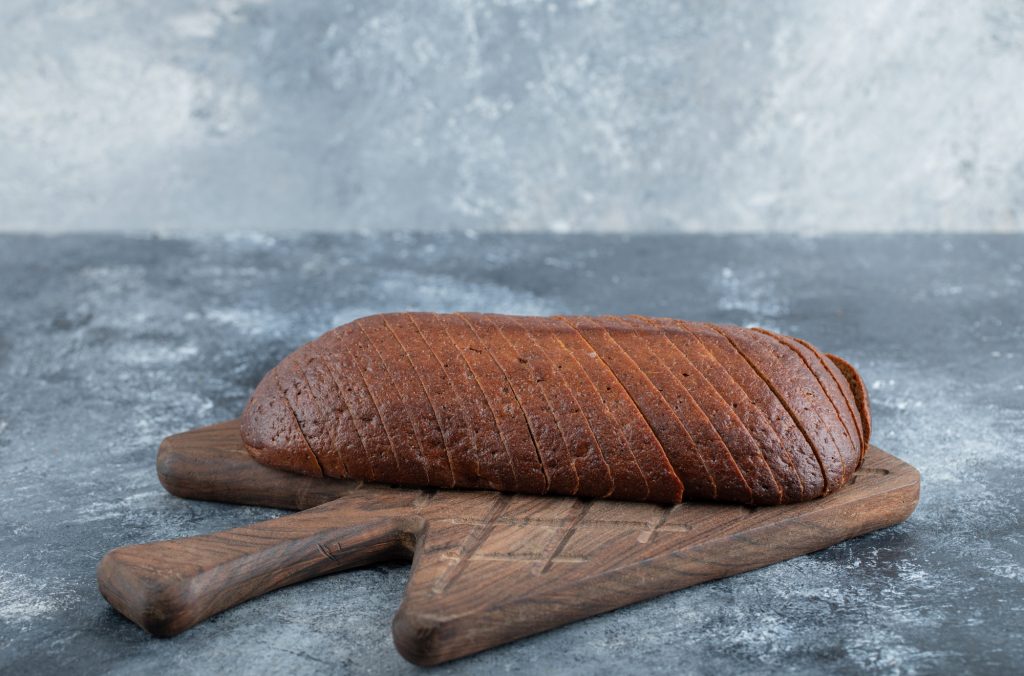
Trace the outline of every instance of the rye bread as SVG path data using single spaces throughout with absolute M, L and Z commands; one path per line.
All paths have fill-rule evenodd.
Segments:
M 253 457 L 265 464 L 301 473 L 407 485 L 467 488 L 672 503 L 689 498 L 766 505 L 813 499 L 842 487 L 862 460 L 870 436 L 870 411 L 864 384 L 851 364 L 797 339 L 765 331 L 636 316 L 532 318 L 474 314 L 395 313 L 364 318 L 330 331 L 287 357 L 260 382 L 241 417 L 242 440 Z

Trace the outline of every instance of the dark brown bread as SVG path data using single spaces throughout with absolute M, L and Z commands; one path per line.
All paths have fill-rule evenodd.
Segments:
M 532 438 L 545 474 L 547 486 L 546 492 L 567 495 L 577 495 L 579 488 L 579 479 L 544 391 L 541 386 L 541 378 L 535 370 L 535 365 L 519 354 L 500 327 L 492 321 L 492 317 L 483 315 L 473 315 L 468 317 L 478 337 L 489 346 L 491 353 L 498 362 L 516 399 L 528 422 Z
M 582 497 L 608 497 L 613 487 L 611 472 L 598 447 L 597 442 L 580 408 L 573 391 L 558 370 L 558 362 L 568 357 L 560 352 L 543 349 L 532 336 L 529 325 L 521 322 L 519 317 L 492 317 L 517 351 L 518 358 L 525 359 L 534 367 L 538 382 L 545 395 L 579 480 L 578 495 Z
M 751 365 L 761 378 L 767 382 L 801 431 L 806 435 L 819 460 L 825 485 L 825 492 L 830 492 L 845 482 L 846 470 L 843 454 L 850 447 L 838 444 L 832 428 L 840 425 L 838 417 L 822 419 L 821 414 L 833 410 L 831 404 L 815 392 L 816 382 L 812 384 L 813 376 L 798 354 L 785 348 L 769 337 L 754 330 L 745 330 L 730 326 L 715 326 L 715 330 L 727 337 L 736 349 Z
M 344 340 L 343 330 L 348 327 L 340 327 L 338 331 L 329 333 L 322 337 L 321 349 L 309 356 L 328 366 L 343 391 L 342 399 L 351 414 L 353 425 L 366 452 L 367 459 L 377 480 L 393 480 L 389 477 L 398 476 L 401 471 L 395 452 L 380 420 L 379 413 L 371 398 L 364 378 L 356 364 L 349 341 Z
M 380 314 L 364 318 L 357 326 L 366 337 L 366 341 L 374 351 L 388 373 L 391 381 L 391 391 L 399 400 L 392 404 L 401 409 L 399 415 L 408 422 L 414 442 L 409 448 L 417 450 L 424 463 L 429 485 L 441 487 L 453 487 L 455 482 L 445 445 L 433 411 L 413 367 L 402 346 L 397 341 Z
M 819 497 L 844 485 L 861 462 L 870 437 L 870 413 L 864 384 L 852 365 L 801 340 L 762 330 L 643 317 L 518 317 L 476 314 L 395 313 L 362 318 L 329 332 L 288 356 L 261 381 L 242 415 L 242 437 L 251 455 L 264 464 L 300 473 L 407 485 L 490 489 L 528 493 L 661 502 L 701 499 L 761 505 L 790 503 Z
M 634 403 L 614 375 L 600 359 L 594 350 L 571 326 L 552 324 L 552 331 L 585 374 L 600 398 L 610 423 L 618 432 L 620 446 L 602 447 L 608 461 L 616 467 L 616 477 L 622 479 L 622 468 L 627 456 L 633 456 L 647 484 L 649 492 L 647 499 L 656 502 L 680 502 L 683 492 L 683 486 L 662 447 Z M 598 405 L 597 399 L 592 402 L 593 407 Z
M 390 366 L 380 356 L 379 351 L 367 338 L 364 328 L 365 322 L 350 323 L 342 328 L 340 338 L 350 346 L 354 361 L 361 373 L 373 404 L 395 456 L 403 482 L 416 485 L 429 485 L 431 480 L 427 467 L 425 455 L 418 447 L 418 443 L 412 429 L 412 425 L 401 402 L 398 391 L 402 386 L 393 380 Z
M 503 444 L 509 451 L 514 472 L 517 479 L 517 490 L 530 493 L 543 493 L 546 489 L 546 481 L 542 465 L 525 418 L 521 411 L 502 370 L 489 349 L 484 345 L 471 324 L 461 315 L 448 315 L 447 329 L 468 362 L 493 417 Z
M 476 405 L 480 402 L 468 391 L 462 359 L 441 328 L 436 324 L 434 315 L 409 313 L 395 318 L 397 336 L 412 340 L 414 336 L 422 343 L 428 356 L 417 359 L 417 369 L 422 375 L 436 380 L 436 386 L 431 389 L 429 397 L 438 411 L 443 413 L 442 429 L 447 431 L 446 443 L 453 468 L 456 472 L 456 486 L 488 487 L 497 490 L 511 490 L 513 479 L 505 450 L 494 444 L 484 445 L 478 437 L 484 430 Z
M 859 414 L 857 418 L 861 433 L 862 444 L 861 448 L 860 459 L 862 461 L 869 445 L 869 440 L 871 429 L 871 417 L 866 388 L 859 374 L 851 364 L 834 354 L 825 354 L 832 364 L 837 367 L 842 376 L 841 382 L 845 382 L 847 390 L 845 396 L 853 396 Z
M 476 456 L 480 463 L 482 474 L 492 477 L 493 486 L 499 490 L 519 490 L 521 485 L 525 489 L 526 483 L 520 481 L 513 465 L 511 454 L 503 443 L 495 422 L 494 416 L 467 357 L 460 349 L 452 333 L 451 325 L 460 326 L 459 317 L 448 314 L 432 314 L 414 317 L 425 340 L 434 348 L 446 370 L 471 427 L 476 441 Z
M 610 333 L 638 360 L 648 378 L 655 382 L 662 397 L 671 402 L 685 399 L 671 396 L 685 389 L 707 420 L 711 443 L 715 447 L 724 447 L 733 459 L 746 488 L 756 495 L 774 495 L 768 501 L 775 504 L 781 501 L 781 494 L 773 474 L 746 428 L 729 418 L 736 418 L 735 413 L 719 392 L 684 354 L 684 363 L 678 364 L 678 369 L 690 377 L 679 378 L 665 364 L 674 364 L 672 359 L 677 351 L 673 345 L 667 346 L 658 344 L 662 333 L 651 327 L 643 327 L 641 336 L 630 324 L 610 317 L 603 319 L 614 327 Z M 688 419 L 682 411 L 677 411 L 679 419 Z
M 485 488 L 492 487 L 480 474 L 479 465 L 475 458 L 474 437 L 464 431 L 463 413 L 457 397 L 440 363 L 408 314 L 379 315 L 399 344 L 404 355 L 412 366 L 421 389 L 415 389 L 416 382 L 410 379 L 405 386 L 407 395 L 424 398 L 434 415 L 434 421 L 441 435 L 441 439 L 453 476 L 452 486 Z
M 636 361 L 639 356 L 623 349 L 607 331 L 607 323 L 588 317 L 562 318 L 575 327 L 620 382 L 641 413 L 643 420 L 654 432 L 684 486 L 684 492 L 695 498 L 747 502 L 751 495 L 750 489 L 739 472 L 728 448 L 724 446 L 707 417 L 686 389 L 676 387 L 668 398 L 672 403 L 668 403 Z
M 807 438 L 797 426 L 782 402 L 772 390 L 769 383 L 760 376 L 727 338 L 712 326 L 674 320 L 656 320 L 670 323 L 676 331 L 683 332 L 694 337 L 699 345 L 706 349 L 740 386 L 755 407 L 769 422 L 779 441 L 769 445 L 777 452 L 788 453 L 792 459 L 793 474 L 802 483 L 802 498 L 807 499 L 823 494 L 824 482 L 818 457 Z
M 628 447 L 617 437 L 617 430 L 609 418 L 603 403 L 586 374 L 560 338 L 570 331 L 569 327 L 554 327 L 553 323 L 544 318 L 520 318 L 520 322 L 529 332 L 542 351 L 556 356 L 553 360 L 557 373 L 572 395 L 584 423 L 594 439 L 595 460 L 599 459 L 602 468 L 599 472 L 608 476 L 608 489 L 605 495 L 594 497 L 608 497 L 618 499 L 643 501 L 648 498 L 650 489 L 632 454 L 628 454 Z
M 331 422 L 332 418 L 323 408 L 323 404 L 330 401 L 320 389 L 322 383 L 316 379 L 310 380 L 305 374 L 305 364 L 297 360 L 287 363 L 282 363 L 278 376 L 278 381 L 285 398 L 296 415 L 296 421 L 323 474 L 327 476 L 340 472 L 344 474 L 350 473 L 345 464 L 345 457 L 341 454 L 331 452 L 335 445 L 333 431 L 338 426 Z
M 256 389 L 243 413 L 241 424 L 241 433 L 250 453 L 258 462 L 313 476 L 324 476 L 321 467 L 300 428 L 292 406 L 288 401 L 278 382 L 278 374 L 282 369 L 282 362 L 265 376 Z
M 781 502 L 792 502 L 800 499 L 803 493 L 799 475 L 783 455 L 784 447 L 764 420 L 759 408 L 751 403 L 745 392 L 740 388 L 730 374 L 695 337 L 682 326 L 661 323 L 651 318 L 629 317 L 633 323 L 648 330 L 646 338 L 663 347 L 660 351 L 669 370 L 691 374 L 686 381 L 698 383 L 704 379 L 703 389 L 710 392 L 724 414 L 722 425 L 736 442 L 757 453 L 770 469 L 771 475 L 779 487 Z

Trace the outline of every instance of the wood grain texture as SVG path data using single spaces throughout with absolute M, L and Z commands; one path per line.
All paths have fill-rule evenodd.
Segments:
M 793 505 L 766 507 L 692 503 L 666 507 L 651 504 L 503 494 L 491 491 L 420 490 L 288 474 L 256 463 L 243 449 L 236 420 L 170 437 L 162 444 L 158 458 L 159 479 L 170 492 L 182 497 L 305 510 L 296 514 L 211 535 L 125 547 L 110 552 L 98 566 L 99 590 L 116 609 L 150 632 L 170 637 L 222 610 L 269 591 L 313 577 L 381 560 L 413 558 L 413 567 L 406 594 L 393 622 L 394 645 L 405 658 L 420 665 L 436 664 L 691 585 L 751 570 L 903 521 L 917 505 L 920 477 L 914 468 L 873 446 L 850 484 L 825 498 Z

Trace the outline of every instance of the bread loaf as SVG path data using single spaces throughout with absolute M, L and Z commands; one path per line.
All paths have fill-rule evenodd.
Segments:
M 412 486 L 479 489 L 669 503 L 688 499 L 763 505 L 791 503 L 820 497 L 842 486 L 859 466 L 871 432 L 866 389 L 852 365 L 801 340 L 763 330 L 649 317 L 523 317 L 483 314 L 396 313 L 368 316 L 332 330 L 289 355 L 261 380 L 242 414 L 241 433 L 248 452 L 261 463 L 298 473 Z

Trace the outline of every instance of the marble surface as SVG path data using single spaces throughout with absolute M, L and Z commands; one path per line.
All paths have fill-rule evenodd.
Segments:
M 273 516 L 275 510 L 184 501 L 162 491 L 153 468 L 157 445 L 165 435 L 236 416 L 261 375 L 289 351 L 328 328 L 366 313 L 396 309 L 479 310 L 513 313 L 645 313 L 765 326 L 801 336 L 856 363 L 870 387 L 875 423 L 874 443 L 921 469 L 922 503 L 908 521 L 896 527 L 755 572 L 685 590 L 443 666 L 435 673 L 695 673 L 1007 673 L 1024 662 L 1024 488 L 1020 467 L 1024 417 L 1024 236 L 833 236 L 821 238 L 680 236 L 453 235 L 309 236 L 280 240 L 261 235 L 168 239 L 109 236 L 0 236 L 0 671 L 7 673 L 414 673 L 390 644 L 390 623 L 409 573 L 404 565 L 382 565 L 328 577 L 267 595 L 217 617 L 172 640 L 153 639 L 111 610 L 97 592 L 93 569 L 104 552 L 119 545 L 209 532 Z
M 161 0 L 3 0 L 0 11 L 0 230 L 159 232 L 430 229 L 555 232 L 952 230 L 1024 232 L 1024 2 L 1014 0 L 763 0 L 752 2 L 569 0 L 376 0 Z

